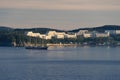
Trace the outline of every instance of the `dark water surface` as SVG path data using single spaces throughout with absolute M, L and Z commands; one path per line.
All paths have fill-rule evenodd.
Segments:
M 27 50 L 23 48 L 5 47 L 0 47 L 0 80 L 120 80 L 120 47 L 96 47 L 50 47 L 49 50 L 46 51 L 42 50 Z

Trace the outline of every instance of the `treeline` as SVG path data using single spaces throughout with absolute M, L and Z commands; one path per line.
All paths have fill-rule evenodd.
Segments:
M 33 37 L 30 37 L 26 36 L 26 32 L 30 31 L 34 32 L 38 32 L 42 34 L 46 34 L 45 33 L 52 30 L 60 32 L 63 30 L 52 29 L 48 28 L 37 28 L 23 29 L 15 29 L 7 27 L 1 26 L 0 27 L 0 46 L 27 46 L 25 45 L 40 43 L 41 39 L 39 38 L 37 39 Z
M 18 47 L 23 46 L 34 45 L 38 45 L 43 43 L 56 44 L 61 44 L 59 43 L 66 44 L 71 44 L 86 45 L 120 45 L 120 35 L 114 36 L 103 38 L 85 38 L 82 36 L 77 36 L 77 38 L 75 39 L 69 38 L 69 39 L 67 38 L 63 39 L 59 39 L 53 38 L 50 40 L 44 40 L 39 38 L 31 37 L 26 36 L 25 32 L 17 31 L 0 31 L 0 46 L 20 46 Z
M 93 31 L 104 32 L 106 30 L 120 30 L 120 26 L 118 25 L 105 25 L 103 26 L 96 27 L 88 28 L 81 28 L 68 31 L 71 32 L 78 32 L 80 30 L 84 30 Z

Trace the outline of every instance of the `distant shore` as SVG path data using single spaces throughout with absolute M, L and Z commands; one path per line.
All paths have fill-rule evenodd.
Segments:
M 85 44 L 84 42 L 84 44 L 70 43 L 66 44 L 68 43 L 49 43 L 44 46 L 49 46 L 47 47 L 52 46 L 67 46 L 65 47 L 69 46 L 67 47 L 71 46 L 84 47 L 84 46 L 95 47 L 100 46 L 113 47 L 120 47 L 120 43 L 119 45 L 117 44 Z M 20 47 L 33 46 L 41 46 L 41 44 L 35 44 L 37 45 L 33 44 L 24 44 L 20 45 L 0 45 L 0 47 Z M 43 43 L 43 45 L 44 45 L 44 44 Z

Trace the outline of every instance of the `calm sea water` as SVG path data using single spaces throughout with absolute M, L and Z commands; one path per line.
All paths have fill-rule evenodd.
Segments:
M 46 51 L 42 50 L 27 50 L 23 48 L 5 47 L 0 47 L 0 80 L 120 80 L 120 47 L 110 48 L 112 47 L 50 47 L 49 50 Z

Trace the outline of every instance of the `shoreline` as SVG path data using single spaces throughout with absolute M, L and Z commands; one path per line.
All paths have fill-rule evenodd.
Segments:
M 96 45 L 84 44 L 49 44 L 51 43 L 45 45 L 49 47 L 52 46 L 59 46 L 57 47 L 62 46 L 69 47 L 69 46 L 82 47 L 88 46 L 89 47 L 120 47 L 120 45 Z M 20 46 L 19 44 L 19 46 L 15 46 L 11 45 L 12 46 L 7 45 L 9 46 L 6 45 L 2 46 L 4 45 L 1 46 L 0 44 L 0 47 L 25 47 L 29 45 L 24 45 Z M 33 46 L 35 45 L 30 45 Z
M 47 44 L 47 46 L 78 46 L 80 44 Z

